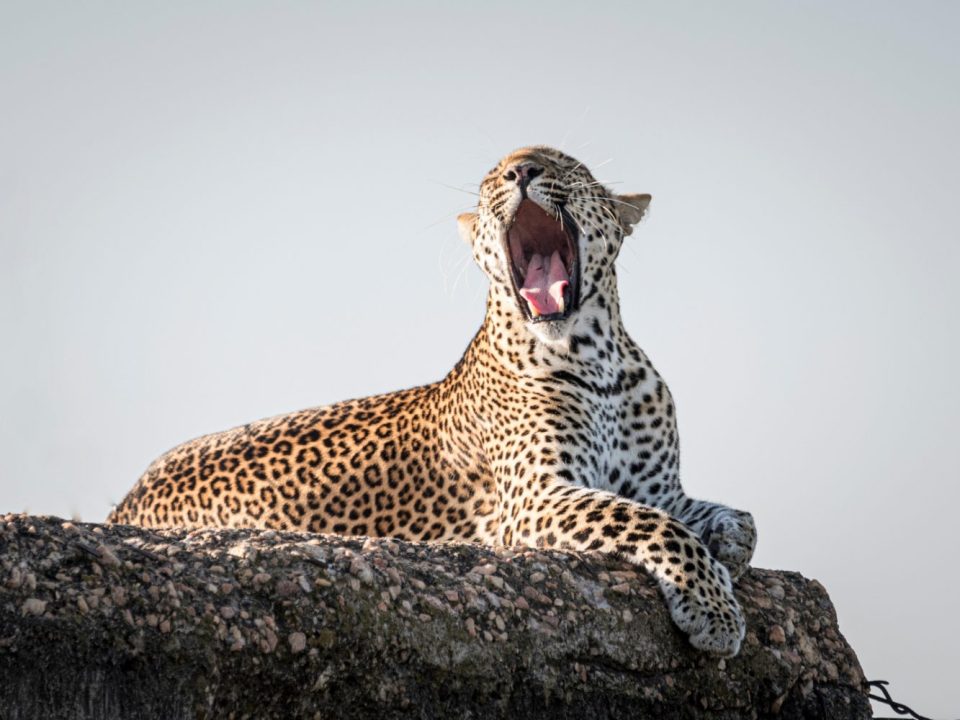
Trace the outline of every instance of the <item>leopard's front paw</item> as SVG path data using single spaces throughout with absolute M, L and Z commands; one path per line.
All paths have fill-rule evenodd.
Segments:
M 702 533 L 702 539 L 712 555 L 728 569 L 733 580 L 738 579 L 747 569 L 755 549 L 757 537 L 756 528 L 752 515 L 748 512 L 728 508 L 719 512 L 712 517 Z
M 732 585 L 726 569 L 717 562 L 711 560 L 713 572 L 690 583 L 682 582 L 675 584 L 666 581 L 661 584 L 672 618 L 681 630 L 688 634 L 690 642 L 697 649 L 723 656 L 731 657 L 737 654 L 745 634 L 745 621 L 738 603 L 732 591 Z M 697 586 L 704 584 L 712 585 L 711 589 Z

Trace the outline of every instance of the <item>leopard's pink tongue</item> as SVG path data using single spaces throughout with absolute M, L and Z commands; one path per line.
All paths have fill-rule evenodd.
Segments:
M 569 283 L 569 277 L 558 251 L 555 251 L 549 259 L 535 253 L 530 260 L 520 295 L 529 303 L 531 312 L 534 316 L 545 315 L 564 312 L 564 292 Z

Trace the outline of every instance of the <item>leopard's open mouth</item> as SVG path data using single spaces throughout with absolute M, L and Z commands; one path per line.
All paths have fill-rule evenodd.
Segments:
M 576 226 L 563 207 L 559 207 L 555 217 L 527 197 L 520 204 L 505 237 L 507 254 L 511 268 L 511 276 L 518 303 L 526 317 L 533 322 L 563 320 L 576 310 L 579 300 L 579 264 Z

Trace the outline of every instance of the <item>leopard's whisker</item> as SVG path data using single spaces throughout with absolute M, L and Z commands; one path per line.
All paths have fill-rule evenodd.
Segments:
M 562 150 L 570 133 L 580 125 L 581 125 L 590 111 L 590 107 L 588 104 L 580 116 L 568 129 L 564 134 L 557 148 Z
M 471 190 L 467 190 L 461 187 L 454 186 L 449 184 L 434 180 L 429 180 L 431 183 L 453 190 L 478 197 L 480 197 L 480 193 Z
M 561 183 L 574 172 L 578 169 L 583 166 L 583 162 L 579 161 L 577 164 L 563 175 L 560 180 Z
M 630 203 L 622 201 L 617 198 L 611 197 L 590 196 L 586 196 L 580 199 L 591 200 L 603 200 L 619 204 L 636 209 L 635 206 Z
M 438 219 L 423 227 L 420 231 L 431 229 L 443 222 L 446 222 L 452 219 L 456 219 L 457 216 L 465 212 L 469 212 L 475 208 L 475 206 L 471 205 L 463 208 L 452 213 L 447 213 Z
M 450 293 L 451 297 L 455 295 L 457 287 L 461 278 L 469 266 L 470 257 L 468 253 L 459 263 L 460 267 L 454 279 L 453 286 Z
M 598 186 L 603 187 L 610 185 L 616 185 L 623 184 L 623 181 L 617 180 L 612 181 L 604 180 L 595 180 L 595 181 L 587 183 L 580 181 L 569 184 L 565 189 L 570 190 L 576 188 L 586 188 Z
M 590 225 L 591 228 L 597 231 L 597 233 L 604 242 L 604 250 L 608 252 L 609 246 L 608 238 L 605 233 L 595 224 L 591 223 L 584 218 L 582 220 Z

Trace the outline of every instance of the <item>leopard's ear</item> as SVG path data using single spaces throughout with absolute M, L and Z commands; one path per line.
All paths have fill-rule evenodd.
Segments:
M 617 213 L 625 236 L 630 235 L 633 230 L 633 226 L 643 218 L 652 199 L 650 194 L 624 194 L 620 195 L 615 195 Z
M 472 245 L 476 235 L 476 225 L 478 217 L 477 213 L 464 213 L 459 215 L 457 219 L 459 232 L 462 238 L 467 244 Z

